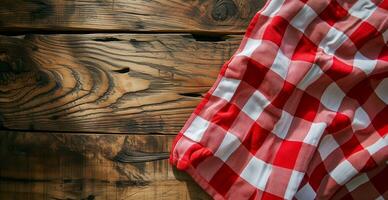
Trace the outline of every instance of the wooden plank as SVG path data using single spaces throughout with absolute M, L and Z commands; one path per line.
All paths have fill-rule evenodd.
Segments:
M 16 132 L 0 131 L 0 199 L 210 199 L 189 176 L 182 172 L 172 168 L 168 163 L 166 154 L 171 146 L 173 136 L 161 135 L 128 135 L 106 134 L 73 134 L 38 132 Z M 136 160 L 136 163 L 128 162 Z
M 4 32 L 13 31 L 29 31 L 33 30 L 48 31 L 82 31 L 97 32 L 118 31 L 122 32 L 127 31 L 177 32 L 191 32 L 228 33 L 243 33 L 254 14 L 264 5 L 264 1 L 260 0 L 197 0 L 193 1 L 181 0 L 108 0 L 79 0 L 75 1 L 51 0 L 3 0 L 0 7 L 0 31 Z
M 74 34 L 68 35 L 31 35 L 21 36 L 17 38 L 0 36 L 0 125 L 1 129 L 16 130 L 130 133 L 141 134 L 157 133 L 166 134 L 176 134 L 200 100 L 202 94 L 206 92 L 214 82 L 223 63 L 230 58 L 239 45 L 242 36 L 230 35 L 219 38 L 219 41 L 204 41 L 199 38 L 195 39 L 189 34 Z

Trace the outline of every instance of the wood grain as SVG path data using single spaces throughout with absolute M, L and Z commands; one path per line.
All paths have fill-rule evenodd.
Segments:
M 244 32 L 249 22 L 254 15 L 263 5 L 265 1 L 257 0 L 153 0 L 79 0 L 75 1 L 65 0 L 3 0 L 0 6 L 0 31 L 4 32 L 15 31 L 30 31 L 34 30 L 43 31 L 73 31 L 106 32 L 112 31 L 123 32 L 133 31 L 137 32 L 141 31 L 162 32 L 203 32 L 223 34 L 240 33 Z
M 213 84 L 221 67 L 237 49 L 243 34 L 252 17 L 264 5 L 264 1 L 248 0 L 44 0 L 2 0 L 0 7 L 0 34 L 21 36 L 0 36 L 0 199 L 86 199 L 211 199 L 188 175 L 171 167 L 167 160 L 172 141 L 203 95 Z
M 211 86 L 214 82 L 221 66 L 230 58 L 240 43 L 241 36 L 228 35 L 209 41 L 187 34 L 73 34 L 65 35 L 28 35 L 16 37 L 0 36 L 0 128 L 10 130 L 84 132 L 150 134 L 154 133 L 163 134 L 176 134 L 200 100 L 202 96 Z
M 189 176 L 184 173 L 171 168 L 166 159 L 166 153 L 170 149 L 173 136 L 159 135 L 140 135 L 94 134 L 30 132 L 16 132 L 0 131 L 0 199 L 210 199 L 193 181 Z M 123 162 L 115 158 L 124 153 L 128 160 L 136 160 L 139 162 Z M 139 156 L 140 153 L 148 156 Z M 155 156 L 160 159 L 154 160 Z

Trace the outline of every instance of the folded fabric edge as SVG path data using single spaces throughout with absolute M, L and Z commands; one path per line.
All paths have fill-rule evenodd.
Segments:
M 172 144 L 170 153 L 169 162 L 172 166 L 174 166 L 179 170 L 183 171 L 189 174 L 199 186 L 203 189 L 214 199 L 226 199 L 214 189 L 205 178 L 201 176 L 199 172 L 193 165 L 193 161 L 189 159 L 190 155 L 183 156 L 179 155 L 175 150 L 177 143 L 182 139 L 190 140 L 190 138 L 185 137 L 181 130 L 174 139 Z M 215 82 L 206 94 L 205 96 L 197 106 L 188 119 L 185 123 L 184 127 L 189 126 L 192 119 L 202 110 L 204 106 L 210 98 L 211 94 L 216 88 L 221 80 L 224 74 L 227 69 L 229 64 L 241 49 L 244 42 L 249 36 L 253 30 L 261 13 L 267 8 L 272 0 L 267 0 L 264 5 L 253 17 L 249 23 L 243 38 L 238 49 L 234 53 L 229 60 L 228 60 L 223 64 L 217 77 Z M 197 142 L 194 143 L 201 146 L 202 152 L 211 153 L 206 156 L 213 156 L 213 152 L 212 152 L 204 146 Z M 192 154 L 193 152 L 189 153 Z M 195 150 L 198 151 L 198 149 Z
M 204 179 L 197 170 L 197 169 L 193 167 L 192 163 L 193 162 L 188 159 L 184 158 L 186 157 L 178 158 L 175 154 L 174 156 L 174 151 L 171 151 L 171 154 L 169 159 L 169 163 L 173 166 L 174 166 L 179 170 L 183 171 L 189 174 L 198 185 L 208 194 L 214 199 L 224 199 L 224 197 L 217 192 L 209 183 L 209 182 Z M 182 137 L 186 137 L 181 133 L 180 132 L 173 143 L 173 147 L 172 149 L 174 150 L 176 144 Z
M 191 159 L 192 155 L 199 152 L 199 154 L 208 154 L 204 158 L 202 155 L 202 159 L 205 159 L 207 157 L 213 156 L 213 152 L 198 142 L 193 141 L 182 133 L 186 126 L 190 126 L 191 122 L 203 108 L 209 100 L 211 93 L 215 90 L 222 78 L 224 73 L 227 69 L 230 62 L 233 58 L 234 54 L 230 59 L 223 64 L 217 77 L 214 84 L 212 86 L 208 91 L 204 97 L 196 107 L 187 120 L 181 131 L 177 135 L 174 139 L 172 144 L 170 153 L 169 162 L 172 166 L 175 166 L 178 170 L 183 171 L 189 174 L 200 187 L 206 192 L 214 199 L 225 199 L 222 195 L 217 192 L 199 173 L 195 167 L 193 166 L 193 162 L 198 162 Z M 192 141 L 196 145 L 192 145 L 195 149 L 190 150 L 186 149 L 185 155 L 180 155 L 176 150 L 177 143 L 182 140 Z M 198 160 L 199 163 L 203 160 Z

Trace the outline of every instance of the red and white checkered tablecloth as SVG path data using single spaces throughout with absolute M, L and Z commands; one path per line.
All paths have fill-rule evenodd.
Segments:
M 174 141 L 169 161 L 179 169 L 187 172 L 215 199 L 381 199 L 388 198 L 388 74 L 388 0 L 268 0 L 265 6 L 255 15 L 250 24 L 238 50 L 223 66 L 215 83 L 192 114 Z

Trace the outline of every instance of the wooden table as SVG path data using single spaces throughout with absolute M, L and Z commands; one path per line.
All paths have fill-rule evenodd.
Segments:
M 221 66 L 234 53 L 251 18 L 263 5 L 263 1 L 253 0 L 80 0 L 76 1 L 60 0 L 3 0 L 0 6 L 0 83 L 0 199 L 206 199 L 210 198 L 187 175 L 171 167 L 167 160 L 173 138 L 180 129 L 203 95 L 213 84 Z

